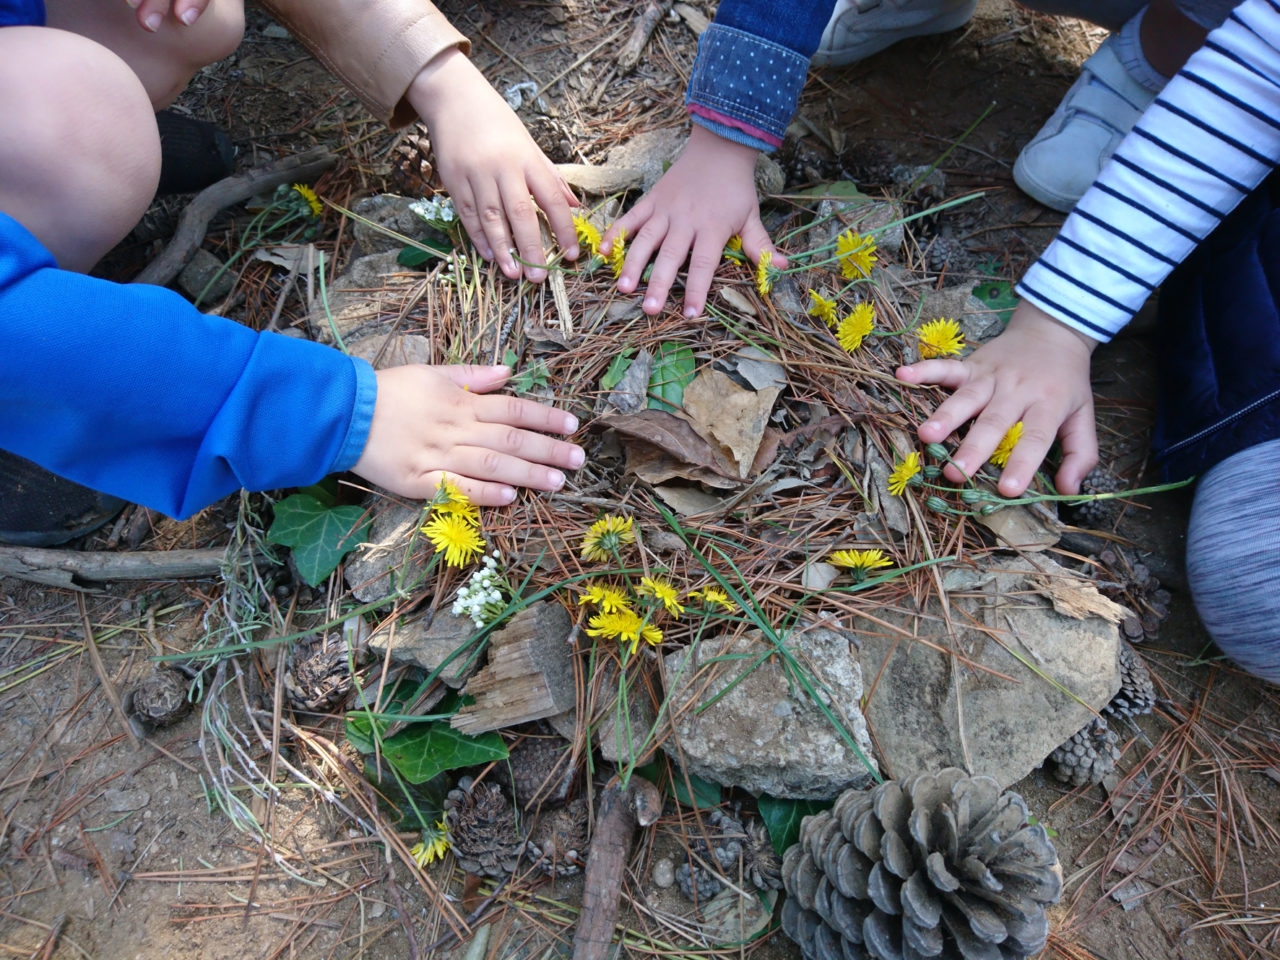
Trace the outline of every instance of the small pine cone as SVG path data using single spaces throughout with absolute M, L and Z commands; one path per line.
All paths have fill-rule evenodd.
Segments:
M 418 197 L 428 195 L 432 192 L 431 183 L 433 168 L 429 158 L 431 154 L 430 142 L 424 134 L 426 129 L 419 124 L 414 129 L 421 132 L 407 134 L 395 148 L 391 155 L 392 168 L 391 173 L 393 182 L 404 195 Z
M 800 945 L 805 960 L 841 960 L 846 957 L 895 958 L 944 957 L 962 960 L 1016 960 L 1043 949 L 1049 928 L 1044 906 L 1057 902 L 1063 889 L 1057 854 L 1042 825 L 1029 823 L 1027 809 L 1020 795 L 1002 791 L 990 777 L 968 777 L 955 768 L 902 781 L 887 781 L 867 791 L 846 790 L 832 809 L 803 819 L 799 842 L 788 849 L 783 860 L 783 880 L 788 895 L 781 920 L 784 931 Z
M 695 884 L 699 901 L 715 895 L 723 885 L 719 877 L 724 877 L 737 884 L 743 879 L 760 889 L 781 889 L 781 862 L 771 844 L 763 822 L 753 818 L 743 821 L 716 808 L 707 819 L 707 836 L 697 835 L 691 837 L 689 847 L 698 859 L 693 859 L 677 869 L 676 880 L 686 896 L 693 900 Z
M 1120 623 L 1121 634 L 1131 643 L 1153 641 L 1158 637 L 1159 625 L 1168 614 L 1171 597 L 1168 591 L 1161 588 L 1159 582 L 1146 565 L 1136 560 L 1131 553 L 1118 546 L 1107 546 L 1095 559 L 1095 575 L 1099 582 L 1098 589 L 1105 596 L 1127 607 L 1131 614 Z
M 546 807 L 564 804 L 576 772 L 570 765 L 568 754 L 569 744 L 559 736 L 525 736 L 511 748 L 507 762 L 495 765 L 494 774 L 498 781 L 509 788 L 520 810 L 529 813 L 539 806 Z
M 339 634 L 326 635 L 317 642 L 298 643 L 291 652 L 283 683 L 287 696 L 295 708 L 305 711 L 326 712 L 335 707 L 347 697 L 354 687 L 346 645 Z
M 1048 759 L 1054 763 L 1053 773 L 1057 779 L 1074 787 L 1078 787 L 1090 782 L 1099 783 L 1114 770 L 1120 757 L 1117 735 L 1107 725 L 1105 720 L 1099 717 L 1093 720 L 1050 754 Z
M 585 799 L 579 798 L 566 805 L 539 815 L 532 829 L 528 844 L 529 857 L 547 876 L 571 876 L 585 867 L 588 851 L 588 809 Z
M 1120 504 L 1115 500 L 1093 500 L 1084 502 L 1072 508 L 1074 522 L 1079 526 L 1094 529 L 1108 529 L 1114 526 L 1120 514 Z M 1081 494 L 1092 494 L 1115 493 L 1124 488 L 1120 480 L 1109 470 L 1099 465 L 1089 472 L 1081 481 Z
M 704 904 L 724 888 L 716 874 L 701 866 L 684 862 L 677 866 L 675 873 L 676 884 L 686 898 Z
M 467 776 L 459 780 L 459 788 L 449 791 L 445 803 L 445 822 L 450 845 L 459 865 L 468 873 L 500 877 L 514 872 L 526 844 L 518 829 L 514 809 L 497 784 L 487 781 L 477 783 Z
M 1121 643 L 1119 653 L 1119 664 L 1121 676 L 1121 686 L 1119 691 L 1107 705 L 1104 711 L 1115 717 L 1133 716 L 1151 713 L 1157 698 L 1156 693 L 1148 667 L 1130 644 Z

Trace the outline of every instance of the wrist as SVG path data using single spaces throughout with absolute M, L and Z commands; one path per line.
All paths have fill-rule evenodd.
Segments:
M 726 173 L 744 171 L 750 176 L 754 177 L 755 163 L 761 151 L 757 148 L 732 141 L 696 123 L 692 127 L 688 145 L 684 154 L 698 154 L 700 164 L 709 164 L 705 169 L 716 169 Z
M 457 97 L 461 89 L 478 82 L 487 86 L 487 82 L 460 48 L 455 46 L 442 51 L 421 68 L 410 84 L 406 94 L 406 98 L 422 120 L 430 127 L 432 115 L 446 105 L 450 96 Z
M 1028 301 L 1022 300 L 1017 305 L 1008 325 L 1008 331 L 1025 331 L 1041 337 L 1047 337 L 1068 345 L 1080 344 L 1089 356 L 1098 346 L 1100 342 L 1077 329 L 1059 320 Z

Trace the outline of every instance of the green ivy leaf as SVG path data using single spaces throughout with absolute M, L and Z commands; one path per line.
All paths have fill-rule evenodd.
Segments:
M 410 784 L 421 784 L 445 771 L 489 762 L 506 758 L 509 750 L 497 732 L 489 732 L 474 738 L 456 731 L 445 720 L 426 724 L 415 724 L 383 741 L 383 755 Z
M 972 294 L 978 299 L 982 301 L 988 310 L 994 311 L 1000 319 L 1002 324 L 1007 325 L 1018 302 L 1018 298 L 1009 281 L 992 279 L 981 281 L 972 288 Z
M 766 795 L 761 795 L 757 802 L 759 813 L 767 828 L 773 849 L 781 856 L 787 848 L 797 842 L 801 823 L 804 817 L 820 812 L 832 806 L 830 801 L 803 800 L 783 798 L 776 798 Z
M 682 404 L 684 388 L 695 378 L 696 362 L 691 348 L 684 344 L 668 342 L 658 345 L 648 387 L 650 395 L 648 408 L 673 412 Z
M 426 237 L 417 244 L 402 248 L 397 256 L 397 263 L 404 266 L 411 267 L 421 266 L 433 258 L 446 259 L 451 255 L 452 247 L 449 243 L 438 240 L 432 237 Z
M 614 357 L 602 377 L 600 385 L 602 390 L 612 390 L 620 382 L 632 363 L 632 357 L 637 351 L 633 348 L 623 351 Z
M 268 541 L 290 547 L 299 573 L 307 585 L 316 586 L 325 580 L 347 553 L 366 540 L 371 520 L 365 516 L 366 511 L 358 505 L 328 506 L 310 494 L 296 493 L 276 504 L 273 522 L 267 534 Z
M 701 778 L 688 773 L 688 782 L 692 790 L 692 795 L 686 786 L 684 775 L 677 769 L 673 767 L 672 794 L 679 803 L 701 809 L 715 808 L 721 801 L 721 785 Z

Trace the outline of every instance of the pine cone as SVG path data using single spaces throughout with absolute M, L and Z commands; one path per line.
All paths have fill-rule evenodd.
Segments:
M 286 694 L 295 708 L 306 711 L 325 712 L 338 705 L 352 691 L 353 683 L 346 646 L 338 635 L 327 635 L 318 642 L 297 644 L 290 653 L 289 662 L 283 681 Z
M 1157 697 L 1150 673 L 1145 663 L 1131 645 L 1122 641 L 1120 645 L 1119 662 L 1121 677 L 1121 686 L 1119 691 L 1105 708 L 1105 712 L 1117 718 L 1151 713 Z
M 1098 716 L 1050 754 L 1049 759 L 1055 764 L 1053 772 L 1057 779 L 1074 787 L 1078 787 L 1090 782 L 1099 783 L 1114 770 L 1120 756 L 1117 735 L 1107 725 L 1105 720 Z
M 528 814 L 535 808 L 564 804 L 577 771 L 570 765 L 568 754 L 569 744 L 562 738 L 553 735 L 525 736 L 511 748 L 507 762 L 496 765 L 493 772 L 497 780 L 510 789 L 520 810 Z
M 407 196 L 420 197 L 428 195 L 432 192 L 431 183 L 433 168 L 429 158 L 431 154 L 430 142 L 425 135 L 426 130 L 420 123 L 413 128 L 418 132 L 406 134 L 392 152 L 391 159 L 392 168 L 391 173 L 392 181 L 400 192 Z
M 1161 588 L 1159 582 L 1146 565 L 1136 560 L 1130 552 L 1114 545 L 1106 548 L 1095 559 L 1097 563 L 1095 568 L 1099 592 L 1130 609 L 1132 615 L 1121 622 L 1121 632 L 1124 638 L 1133 643 L 1156 640 L 1160 623 L 1169 614 L 1170 593 Z
M 487 781 L 476 783 L 469 777 L 462 777 L 457 788 L 448 793 L 445 803 L 445 822 L 450 845 L 460 866 L 469 873 L 494 877 L 501 877 L 514 872 L 525 847 L 525 841 L 518 828 L 514 809 L 497 784 Z
M 1077 526 L 1096 529 L 1111 529 L 1120 517 L 1121 505 L 1116 499 L 1108 500 L 1086 501 L 1072 508 L 1073 519 Z M 1115 493 L 1125 488 L 1119 477 L 1100 465 L 1095 467 L 1082 480 L 1080 485 L 1081 493 L 1091 494 Z
M 541 814 L 534 824 L 528 844 L 528 852 L 532 861 L 549 876 L 567 876 L 575 874 L 585 867 L 589 847 L 588 830 L 588 809 L 585 799 L 579 798 L 562 807 Z
M 954 768 L 901 781 L 887 781 L 867 791 L 846 790 L 831 810 L 803 819 L 799 841 L 785 852 L 782 875 L 788 895 L 781 918 L 784 931 L 799 944 L 806 960 L 952 958 L 963 960 L 1013 960 L 1038 952 L 1046 943 L 1048 923 L 1044 907 L 1057 901 L 1062 891 L 1062 875 L 1055 849 L 1041 824 L 1029 824 L 1026 805 L 1017 793 L 1002 793 L 994 778 L 969 776 Z
M 685 896 L 692 900 L 705 901 L 722 889 L 721 875 L 736 884 L 741 877 L 760 889 L 781 889 L 781 863 L 771 844 L 763 822 L 753 818 L 747 819 L 745 828 L 742 821 L 717 808 L 708 816 L 706 837 L 699 834 L 691 837 L 689 848 L 702 862 L 691 860 L 680 865 L 676 871 L 676 881 Z M 706 865 L 718 866 L 718 871 Z

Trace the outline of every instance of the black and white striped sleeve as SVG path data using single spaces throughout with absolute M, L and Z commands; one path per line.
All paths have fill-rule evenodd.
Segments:
M 1174 267 L 1271 171 L 1280 156 L 1280 0 L 1243 0 L 1145 112 L 1065 222 L 1060 232 L 1016 288 L 1022 297 L 1091 338 L 1106 341 L 1123 327 Z

